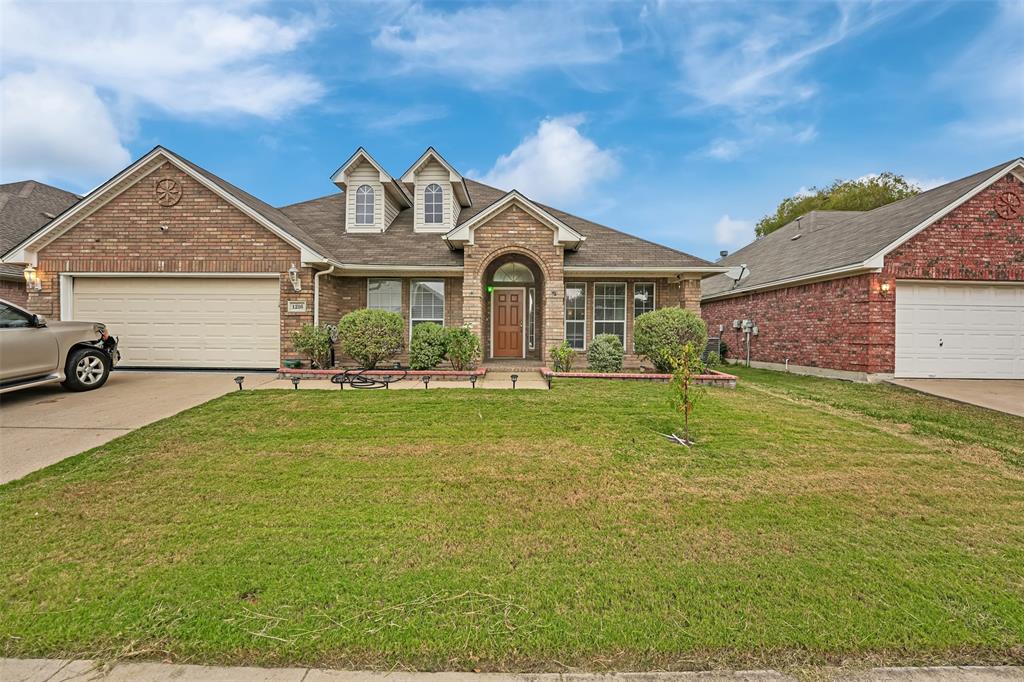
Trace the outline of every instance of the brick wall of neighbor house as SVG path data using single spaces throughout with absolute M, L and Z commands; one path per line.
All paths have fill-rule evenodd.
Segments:
M 887 255 L 882 272 L 771 291 L 726 300 L 703 302 L 703 315 L 712 330 L 723 323 L 731 357 L 739 358 L 743 352 L 742 333 L 730 329 L 733 319 L 754 319 L 761 334 L 752 341 L 751 358 L 757 361 L 782 363 L 788 357 L 791 364 L 877 374 L 893 373 L 895 361 L 895 304 L 900 280 L 996 281 L 1024 281 L 1024 215 L 1005 220 L 995 212 L 995 202 L 1002 193 L 1013 192 L 1024 198 L 1024 182 L 1007 175 Z M 884 297 L 879 289 L 884 281 L 890 284 L 890 293 Z
M 10 280 L 0 279 L 0 299 L 3 299 L 21 307 L 27 307 L 27 295 L 25 281 L 21 280 L 16 281 Z
M 295 292 L 287 276 L 288 267 L 299 262 L 298 251 L 171 164 L 160 162 L 140 169 L 121 183 L 126 189 L 41 250 L 37 268 L 43 289 L 29 293 L 28 307 L 55 320 L 60 315 L 59 272 L 213 273 L 280 273 L 281 291 L 281 330 L 282 352 L 285 357 L 297 357 L 291 350 L 291 332 L 312 319 L 312 269 L 300 268 L 302 291 Z M 171 178 L 181 183 L 182 197 L 175 206 L 161 207 L 155 199 L 155 183 L 162 178 Z M 287 314 L 287 301 L 306 301 L 307 312 L 298 314 Z
M 482 279 L 489 264 L 504 254 L 515 253 L 528 257 L 538 264 L 543 273 L 544 284 L 542 305 L 543 319 L 538 319 L 538 326 L 543 343 L 543 357 L 547 357 L 550 348 L 560 344 L 564 337 L 564 304 L 563 251 L 561 246 L 553 244 L 552 230 L 516 205 L 511 205 L 474 231 L 474 244 L 464 247 L 463 320 L 484 342 L 485 358 L 489 356 L 489 340 L 484 327 L 485 292 Z
M 320 293 L 320 324 L 337 324 L 344 315 L 366 307 L 368 295 L 368 277 L 337 277 L 330 275 L 321 276 Z M 381 278 L 402 280 L 402 307 L 401 314 L 403 318 L 405 347 L 395 359 L 406 365 L 408 361 L 408 347 L 410 335 L 410 300 L 411 284 L 414 279 L 443 279 L 445 283 L 445 326 L 460 326 L 462 322 L 462 278 L 421 277 L 413 278 L 380 276 Z M 336 364 L 343 365 L 355 364 L 352 360 L 342 355 L 339 348 L 336 358 Z

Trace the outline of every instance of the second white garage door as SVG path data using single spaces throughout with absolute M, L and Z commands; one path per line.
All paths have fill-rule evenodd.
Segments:
M 1024 285 L 947 284 L 899 282 L 896 289 L 896 349 L 895 372 L 896 377 L 975 378 L 1024 379 Z
M 279 366 L 280 346 L 279 278 L 106 277 L 75 277 L 72 290 L 73 319 L 105 322 L 120 342 L 122 365 L 136 367 L 257 368 L 275 368 Z

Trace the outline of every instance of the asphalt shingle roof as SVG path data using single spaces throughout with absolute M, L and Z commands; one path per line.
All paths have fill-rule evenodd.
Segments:
M 718 261 L 715 265 L 734 266 L 746 264 L 750 274 L 737 285 L 725 275 L 716 275 L 702 281 L 702 294 L 704 298 L 734 291 L 753 289 L 797 277 L 806 276 L 864 262 L 942 209 L 961 198 L 1002 169 L 1014 163 L 1015 159 L 905 199 L 868 211 L 816 211 L 790 223 Z
M 385 232 L 369 234 L 345 233 L 344 194 L 336 193 L 327 196 L 283 207 L 279 210 L 323 244 L 334 259 L 347 264 L 370 265 L 449 265 L 462 266 L 462 252 L 450 250 L 439 234 L 413 232 L 413 209 L 403 209 Z M 674 249 L 653 243 L 542 204 L 537 204 L 585 236 L 586 240 L 576 252 L 566 252 L 565 266 L 614 267 L 700 267 L 713 265 L 707 261 Z M 459 216 L 458 224 L 466 222 L 506 195 L 506 191 L 468 179 L 466 183 L 474 205 L 463 209 Z
M 79 196 L 65 190 L 32 180 L 0 184 L 0 254 L 4 254 L 79 200 Z M 0 264 L 0 278 L 16 277 L 21 280 L 23 268 L 19 265 Z

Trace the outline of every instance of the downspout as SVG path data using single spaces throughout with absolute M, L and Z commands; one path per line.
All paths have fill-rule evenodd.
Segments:
M 332 265 L 329 269 L 318 272 L 314 274 L 314 318 L 313 322 L 314 326 L 319 326 L 319 312 L 320 284 L 320 277 L 334 272 L 336 266 Z

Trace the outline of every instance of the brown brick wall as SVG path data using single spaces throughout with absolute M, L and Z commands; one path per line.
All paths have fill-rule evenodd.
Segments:
M 25 281 L 23 280 L 18 281 L 10 280 L 0 279 L 0 299 L 3 299 L 21 307 L 27 307 L 27 295 Z
M 38 268 L 43 290 L 29 293 L 29 307 L 56 320 L 59 316 L 59 272 L 238 273 L 275 272 L 281 275 L 281 331 L 283 356 L 292 358 L 290 333 L 303 323 L 312 321 L 312 269 L 301 268 L 302 292 L 294 292 L 286 274 L 289 267 L 299 263 L 300 252 L 171 164 L 164 162 L 141 169 L 118 186 L 127 188 L 40 251 Z M 169 207 L 159 206 L 155 196 L 155 183 L 164 177 L 176 180 L 182 189 L 182 197 L 176 205 Z M 289 314 L 286 307 L 289 300 L 304 300 L 307 304 L 307 313 Z
M 883 272 L 793 287 L 724 300 L 703 302 L 703 315 L 712 330 L 724 323 L 731 357 L 740 357 L 743 346 L 741 333 L 731 330 L 732 319 L 752 318 L 758 323 L 760 335 L 751 343 L 751 358 L 756 361 L 783 362 L 787 357 L 792 364 L 869 373 L 893 373 L 895 360 L 895 305 L 901 279 L 963 281 L 1024 281 L 1024 215 L 1001 218 L 995 209 L 999 196 L 1010 191 L 1024 199 L 1024 183 L 1014 177 L 1006 176 L 886 256 Z M 890 293 L 881 295 L 881 283 L 889 282 Z

